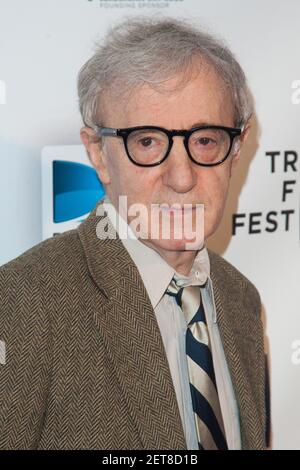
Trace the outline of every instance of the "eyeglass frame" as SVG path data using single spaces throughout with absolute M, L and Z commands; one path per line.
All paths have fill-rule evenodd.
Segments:
M 166 160 L 169 155 L 173 145 L 173 136 L 184 136 L 184 146 L 189 157 L 194 163 L 200 166 L 209 167 L 220 165 L 227 159 L 231 152 L 233 145 L 234 139 L 242 133 L 243 129 L 232 127 L 213 125 L 206 125 L 194 127 L 189 130 L 169 130 L 162 127 L 150 125 L 148 126 L 140 126 L 125 128 L 112 128 L 96 125 L 93 130 L 100 136 L 118 136 L 122 137 L 127 156 L 132 163 L 141 167 L 152 167 L 160 165 L 164 161 Z M 204 129 L 217 129 L 224 130 L 230 136 L 230 145 L 227 154 L 220 161 L 213 163 L 201 163 L 196 161 L 191 155 L 188 144 L 190 136 L 196 131 Z M 139 130 L 147 130 L 145 129 L 161 131 L 166 134 L 169 140 L 168 148 L 164 157 L 157 162 L 149 164 L 138 163 L 132 158 L 129 152 L 127 143 L 129 135 L 133 132 Z

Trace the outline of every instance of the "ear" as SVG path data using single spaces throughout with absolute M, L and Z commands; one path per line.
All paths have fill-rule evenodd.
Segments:
M 87 127 L 83 127 L 80 132 L 81 141 L 85 147 L 90 160 L 97 173 L 102 184 L 107 185 L 110 183 L 110 178 L 107 166 L 106 157 L 103 146 L 104 147 L 102 139 L 97 134 L 92 128 Z
M 234 143 L 234 147 L 232 157 L 232 163 L 231 167 L 230 176 L 232 175 L 232 171 L 235 167 L 239 160 L 241 151 L 243 145 L 247 139 L 250 131 L 251 125 L 249 121 L 247 121 L 241 134 L 235 141 Z

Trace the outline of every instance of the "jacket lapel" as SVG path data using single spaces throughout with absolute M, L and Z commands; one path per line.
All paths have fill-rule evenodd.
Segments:
M 232 379 L 240 414 L 240 419 L 242 443 L 242 449 L 264 449 L 264 427 L 262 418 L 263 414 L 258 402 L 256 392 L 259 387 L 259 380 L 254 371 L 250 369 L 249 364 L 254 364 L 258 362 L 263 361 L 263 357 L 258 357 L 256 354 L 260 354 L 255 343 L 255 338 L 247 335 L 245 329 L 245 322 L 243 325 L 243 318 L 249 317 L 250 313 L 240 310 L 244 307 L 235 301 L 242 295 L 245 287 L 241 283 L 237 282 L 233 286 L 224 285 L 224 280 L 219 279 L 217 267 L 213 261 L 211 275 L 214 291 L 214 297 L 216 306 L 218 322 L 226 358 Z M 210 252 L 210 259 L 214 258 Z
M 97 224 L 101 224 L 102 230 L 105 225 L 110 237 L 114 236 L 114 230 L 104 212 L 100 201 L 98 206 L 102 214 L 99 218 L 96 213 L 97 207 L 80 226 L 78 231 L 85 253 L 91 275 L 101 292 L 94 313 L 94 320 L 104 342 L 132 418 L 139 433 L 142 446 L 146 449 L 186 449 L 186 445 L 174 388 L 164 347 L 153 309 L 137 268 L 119 238 L 101 239 L 96 236 Z

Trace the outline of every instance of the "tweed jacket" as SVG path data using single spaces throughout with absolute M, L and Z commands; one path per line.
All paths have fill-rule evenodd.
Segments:
M 0 449 L 186 449 L 186 443 L 167 358 L 154 311 L 136 266 L 119 239 L 98 239 L 96 226 L 104 218 L 96 215 L 96 208 L 79 227 L 46 240 L 0 268 L 0 340 L 6 344 L 6 362 L 0 365 Z M 210 251 L 211 274 L 220 332 L 238 404 L 243 449 L 265 449 L 265 377 L 262 324 L 260 318 L 260 299 L 255 287 L 239 272 L 221 257 Z

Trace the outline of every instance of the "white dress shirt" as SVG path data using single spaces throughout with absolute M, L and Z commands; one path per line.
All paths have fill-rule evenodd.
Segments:
M 189 382 L 188 369 L 185 348 L 185 340 L 187 328 L 187 324 L 181 309 L 177 304 L 175 298 L 164 293 L 176 272 L 155 250 L 147 246 L 137 238 L 131 228 L 119 214 L 106 195 L 104 204 L 104 208 L 107 213 L 112 224 L 119 235 L 124 246 L 138 269 L 155 313 L 165 349 L 174 386 L 188 450 L 198 450 L 197 433 L 193 411 Z M 189 275 L 185 276 L 178 273 L 182 286 L 194 284 L 206 284 L 200 287 L 203 304 L 210 336 L 213 361 L 228 449 L 235 450 L 241 449 L 241 442 L 238 409 L 233 387 L 218 327 L 216 310 L 214 300 L 212 282 L 210 278 L 210 264 L 207 250 L 205 247 L 198 252 Z M 127 234 L 126 239 L 123 234 Z

